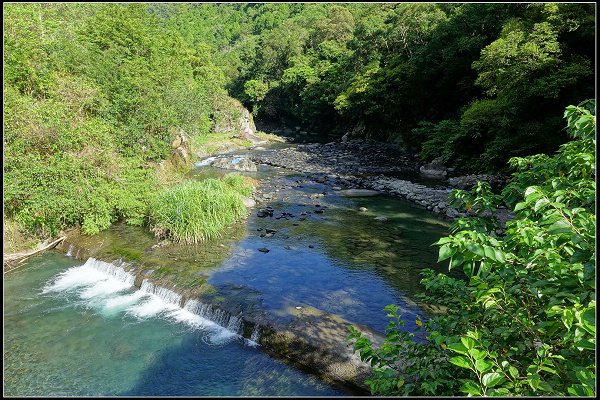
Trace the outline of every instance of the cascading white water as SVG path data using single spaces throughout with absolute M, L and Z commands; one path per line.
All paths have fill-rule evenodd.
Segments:
M 168 289 L 162 287 L 156 286 L 152 283 L 145 279 L 144 279 L 141 285 L 140 290 L 147 293 L 153 294 L 160 298 L 167 303 L 173 304 L 179 306 L 182 298 L 180 295 Z
M 74 248 L 72 244 L 69 244 L 68 250 L 66 254 L 66 256 L 72 257 L 72 253 L 73 249 Z
M 251 335 L 250 340 L 251 341 L 257 344 L 259 343 L 260 337 L 260 329 L 259 325 L 255 325 L 255 326 Z
M 181 308 L 182 296 L 171 290 L 155 285 L 144 278 L 139 290 L 134 290 L 135 276 L 129 273 L 122 267 L 127 265 L 121 262 L 110 263 L 90 258 L 83 265 L 70 268 L 57 276 L 43 288 L 42 293 L 47 294 L 55 293 L 74 294 L 87 305 L 97 309 L 106 316 L 113 316 L 121 312 L 140 320 L 158 317 L 185 324 L 193 329 L 200 329 L 208 332 L 207 342 L 213 344 L 221 344 L 236 338 L 241 338 L 243 331 L 243 322 L 241 316 L 232 316 L 225 311 L 196 300 L 190 300 Z M 250 341 L 245 341 L 252 346 L 256 344 Z
M 210 320 L 232 332 L 241 335 L 243 330 L 242 323 L 242 319 L 231 315 L 225 311 L 208 304 L 205 304 L 193 299 L 186 302 L 184 309 L 202 317 Z

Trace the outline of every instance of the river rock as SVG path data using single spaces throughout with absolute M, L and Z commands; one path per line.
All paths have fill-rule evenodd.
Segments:
M 271 217 L 273 216 L 273 210 L 267 209 L 259 209 L 257 213 L 257 217 L 262 218 L 264 218 L 268 216 Z
M 213 161 L 212 166 L 219 168 L 227 169 L 231 169 L 241 171 L 257 171 L 256 164 L 246 157 L 237 155 L 237 156 L 226 157 L 217 159 L 218 160 Z
M 368 209 L 365 207 L 360 207 L 359 210 L 361 212 L 366 212 Z
M 264 247 L 262 248 L 258 248 L 258 251 L 265 253 L 268 253 L 270 250 Z
M 424 165 L 420 167 L 420 172 L 422 176 L 430 178 L 444 179 L 447 175 L 447 170 L 442 161 L 441 158 L 436 158 L 430 163 Z
M 241 198 L 243 203 L 247 208 L 251 208 L 255 206 L 256 205 L 256 201 L 254 199 L 242 196 L 242 198 Z
M 388 219 L 387 217 L 383 216 L 378 216 L 374 218 L 374 220 L 379 221 L 387 221 Z

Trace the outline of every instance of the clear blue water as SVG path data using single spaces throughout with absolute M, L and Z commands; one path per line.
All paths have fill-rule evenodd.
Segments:
M 341 391 L 326 385 L 314 377 L 270 358 L 251 343 L 216 326 L 152 296 L 134 291 L 118 280 L 100 275 L 73 259 L 57 253 L 51 253 L 31 259 L 27 265 L 4 276 L 4 396 L 279 396 L 283 395 L 324 396 L 343 395 Z
M 322 311 L 339 315 L 348 321 L 366 325 L 382 333 L 389 320 L 383 310 L 388 304 L 397 304 L 407 321 L 415 321 L 417 314 L 422 318 L 427 316 L 413 296 L 421 290 L 419 272 L 425 267 L 447 272 L 447 267 L 437 264 L 437 247 L 431 245 L 447 233 L 448 223 L 435 218 L 428 212 L 399 199 L 385 196 L 354 198 L 342 197 L 325 185 L 312 182 L 302 182 L 301 187 L 280 190 L 281 199 L 268 204 L 275 210 L 272 217 L 257 218 L 255 210 L 248 223 L 248 235 L 237 243 L 232 256 L 210 275 L 208 282 L 226 293 L 229 287 L 243 287 L 260 294 L 260 309 L 267 310 L 281 319 L 294 317 L 286 311 L 301 306 L 311 306 Z M 293 184 L 298 177 L 278 177 L 287 185 Z M 273 236 L 265 235 L 267 229 L 277 230 Z M 320 198 L 310 198 L 316 193 L 327 193 Z M 259 252 L 259 248 L 269 248 L 269 253 Z M 387 221 L 376 221 L 375 217 L 386 217 Z M 367 207 L 366 213 L 358 211 L 360 207 Z M 324 208 L 323 214 L 314 212 Z M 285 217 L 281 217 L 282 213 L 290 213 Z

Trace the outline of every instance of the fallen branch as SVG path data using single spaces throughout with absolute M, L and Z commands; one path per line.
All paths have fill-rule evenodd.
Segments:
M 3 265 L 6 270 L 3 272 L 8 272 L 17 268 L 27 259 L 30 257 L 55 247 L 62 241 L 67 237 L 64 236 L 39 249 L 33 250 L 26 252 L 8 254 L 3 256 Z M 6 267 L 10 267 L 7 270 Z

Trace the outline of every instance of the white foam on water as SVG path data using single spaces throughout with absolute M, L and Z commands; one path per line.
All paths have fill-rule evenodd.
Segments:
M 73 267 L 58 275 L 57 278 L 52 282 L 43 287 L 42 293 L 55 292 L 63 292 L 72 291 L 84 287 L 93 285 L 99 281 L 107 279 L 107 275 L 85 264 L 78 267 Z
M 259 346 L 260 334 L 260 329 L 259 325 L 255 325 L 255 326 L 251 335 L 250 339 L 246 339 L 246 343 L 250 346 L 255 347 Z
M 72 255 L 73 248 L 73 244 L 70 244 L 68 248 L 68 250 L 66 254 L 66 256 L 67 256 L 71 257 Z
M 121 312 L 125 312 L 128 308 L 137 303 L 144 297 L 150 296 L 149 294 L 139 291 L 135 291 L 135 292 L 127 294 L 120 295 L 106 299 L 103 303 L 102 313 L 107 316 L 111 316 Z
M 241 337 L 240 335 L 224 328 L 222 328 L 217 330 L 213 333 L 204 337 L 205 343 L 212 345 L 223 345 L 228 343 Z
M 88 299 L 102 297 L 106 297 L 111 295 L 122 291 L 127 289 L 132 286 L 127 283 L 122 282 L 114 279 L 109 278 L 109 279 L 102 280 L 82 291 L 79 295 L 81 299 Z
M 150 282 L 146 279 L 144 279 L 141 285 L 140 290 L 147 293 L 153 294 L 160 298 L 165 302 L 170 304 L 179 305 L 182 297 L 178 294 L 168 289 L 162 287 L 156 286 Z
M 193 328 L 198 329 L 204 329 L 208 328 L 212 329 L 219 328 L 214 322 L 206 319 L 187 310 L 180 308 L 169 313 L 167 316 L 177 322 L 183 323 Z
M 76 293 L 84 306 L 91 306 L 103 314 L 111 316 L 121 312 L 140 320 L 146 320 L 152 318 L 163 318 L 173 322 L 183 324 L 195 330 L 201 330 L 205 332 L 204 341 L 212 345 L 221 345 L 242 337 L 243 323 L 241 316 L 233 316 L 222 310 L 213 306 L 202 303 L 196 300 L 190 300 L 181 308 L 182 296 L 168 289 L 156 285 L 144 279 L 140 289 L 129 293 L 122 293 L 126 290 L 131 290 L 136 278 L 120 266 L 90 258 L 83 265 L 70 268 L 58 275 L 44 286 L 42 293 Z M 251 340 L 245 339 L 245 343 L 252 346 L 257 345 L 258 338 L 253 332 Z
M 127 313 L 136 317 L 140 319 L 145 319 L 153 317 L 156 317 L 160 314 L 167 311 L 174 311 L 179 307 L 173 304 L 166 303 L 160 298 L 154 295 L 148 299 L 139 303 L 134 304 L 127 309 Z
M 195 166 L 200 167 L 202 166 L 206 166 L 212 164 L 213 161 L 217 159 L 217 157 L 208 157 L 208 158 L 201 160 L 195 163 Z
M 132 293 L 107 299 L 104 304 L 104 309 L 124 309 L 136 303 L 143 297 L 149 295 L 145 293 L 140 291 L 136 291 Z

